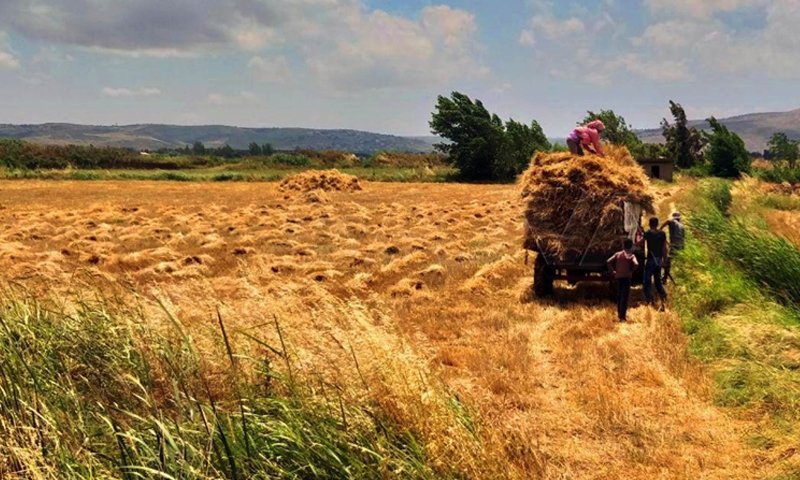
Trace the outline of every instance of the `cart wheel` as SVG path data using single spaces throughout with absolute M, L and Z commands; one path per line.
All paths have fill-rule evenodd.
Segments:
M 555 292 L 553 286 L 554 280 L 554 272 L 553 268 L 547 265 L 542 254 L 538 254 L 534 266 L 534 293 L 537 298 L 543 298 L 551 295 Z

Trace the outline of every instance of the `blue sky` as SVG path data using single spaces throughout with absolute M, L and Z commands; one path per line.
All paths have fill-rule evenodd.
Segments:
M 564 136 L 588 109 L 612 108 L 636 127 L 657 127 L 671 98 L 683 103 L 691 117 L 724 116 L 755 111 L 782 111 L 800 107 L 800 0 L 615 0 L 577 1 L 518 0 L 501 1 L 467 0 L 1 0 L 0 11 L 0 123 L 38 123 L 54 121 L 100 124 L 159 123 L 350 128 L 409 135 L 428 133 L 427 123 L 437 95 L 458 90 L 483 100 L 491 111 L 523 121 L 538 119 L 550 136 Z

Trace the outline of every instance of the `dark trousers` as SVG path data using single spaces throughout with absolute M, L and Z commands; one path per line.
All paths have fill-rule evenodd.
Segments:
M 628 307 L 631 285 L 631 278 L 617 278 L 618 292 L 617 306 L 618 310 L 618 317 L 620 321 L 625 321 Z
M 668 258 L 666 258 L 663 267 L 662 283 L 666 284 L 667 280 L 671 278 L 671 271 L 672 263 L 679 254 L 681 247 L 671 246 Z
M 567 139 L 567 145 L 569 149 L 570 152 L 574 155 L 583 156 L 584 154 L 580 141 L 576 141 L 571 139 Z
M 653 303 L 653 295 L 652 291 L 653 283 L 655 283 L 655 287 L 661 299 L 666 301 L 667 295 L 662 280 L 661 270 L 663 263 L 663 257 L 656 257 L 654 258 L 649 258 L 645 263 L 643 287 L 645 299 L 649 303 Z

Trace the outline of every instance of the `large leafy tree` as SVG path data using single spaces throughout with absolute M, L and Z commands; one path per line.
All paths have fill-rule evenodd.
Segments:
M 674 119 L 674 123 L 670 124 L 666 119 L 661 120 L 662 132 L 665 139 L 665 149 L 667 155 L 675 160 L 677 166 L 683 168 L 690 168 L 703 162 L 703 149 L 705 145 L 705 139 L 701 132 L 697 129 L 693 127 L 688 127 L 688 120 L 685 111 L 681 105 L 671 100 L 670 103 L 670 110 Z
M 790 168 L 795 168 L 799 157 L 800 157 L 800 147 L 797 141 L 789 139 L 787 135 L 781 131 L 777 133 L 773 134 L 768 143 L 768 150 L 772 159 L 778 161 L 787 161 Z
M 439 145 L 435 148 L 447 155 L 459 170 L 463 178 L 473 180 L 508 180 L 525 169 L 534 151 L 550 149 L 550 145 L 538 123 L 534 122 L 529 126 L 510 120 L 505 124 L 496 114 L 490 113 L 479 99 L 474 100 L 459 92 L 453 92 L 450 97 L 439 96 L 430 122 L 431 132 L 450 141 Z
M 494 167 L 496 178 L 512 178 L 527 168 L 534 152 L 550 150 L 551 145 L 538 122 L 532 121 L 530 126 L 511 119 L 505 123 L 505 137 L 502 148 Z
M 597 113 L 588 110 L 586 117 L 579 124 L 584 125 L 594 120 L 600 120 L 604 123 L 605 128 L 601 134 L 601 138 L 607 142 L 615 145 L 626 146 L 629 150 L 633 151 L 639 147 L 642 143 L 640 139 L 621 115 L 617 115 L 613 110 L 602 110 Z
M 711 166 L 711 172 L 714 176 L 733 178 L 738 177 L 743 173 L 750 173 L 751 158 L 742 139 L 722 124 L 716 118 L 712 117 L 707 120 L 711 128 L 711 133 L 706 132 L 702 133 L 708 142 L 708 147 L 705 152 L 707 160 Z

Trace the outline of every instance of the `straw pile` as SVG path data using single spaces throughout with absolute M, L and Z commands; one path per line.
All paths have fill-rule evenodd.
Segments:
M 588 247 L 591 239 L 592 250 L 600 252 L 618 249 L 623 232 L 624 218 L 622 203 L 626 201 L 640 204 L 645 212 L 653 212 L 653 198 L 649 191 L 649 182 L 643 170 L 624 147 L 607 146 L 605 157 L 590 155 L 581 157 L 566 153 L 539 153 L 535 155 L 528 170 L 521 177 L 520 183 L 526 223 L 525 236 L 525 248 L 533 249 L 537 246 L 548 253 L 555 255 L 573 251 L 583 251 Z
M 349 192 L 362 190 L 362 188 L 357 177 L 345 174 L 335 170 L 310 170 L 284 179 L 280 184 L 279 189 L 284 192 L 308 192 L 316 190 L 329 191 L 342 191 Z

